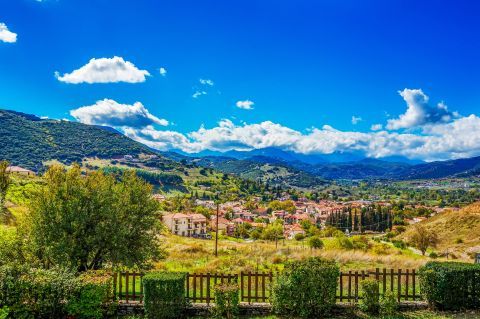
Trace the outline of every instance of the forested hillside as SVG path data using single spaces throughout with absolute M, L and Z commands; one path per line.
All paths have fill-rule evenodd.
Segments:
M 43 162 L 54 159 L 66 164 L 81 160 L 87 157 L 112 158 L 116 156 L 147 154 L 156 154 L 144 145 L 130 139 L 110 128 L 105 128 L 87 125 L 75 122 L 54 120 L 44 120 L 35 116 L 11 111 L 0 110 L 0 159 L 7 160 L 13 164 L 21 166 L 37 171 L 41 169 Z

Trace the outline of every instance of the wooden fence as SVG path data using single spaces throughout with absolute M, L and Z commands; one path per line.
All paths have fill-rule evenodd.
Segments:
M 214 286 L 220 283 L 238 283 L 240 292 L 240 301 L 249 303 L 256 302 L 270 302 L 271 288 L 275 277 L 273 273 L 259 273 L 243 272 L 239 274 L 222 274 L 200 273 L 188 274 L 186 281 L 186 299 L 192 303 L 205 303 L 209 304 L 214 301 Z M 353 271 L 341 272 L 337 288 L 337 300 L 341 302 L 357 302 L 361 297 L 361 282 L 368 278 L 376 279 L 379 283 L 379 291 L 382 296 L 388 290 L 393 291 L 399 301 L 406 301 L 421 300 L 420 292 L 416 270 L 377 269 L 367 271 Z M 114 284 L 115 298 L 121 302 L 132 302 L 143 303 L 143 273 L 129 272 L 114 273 Z

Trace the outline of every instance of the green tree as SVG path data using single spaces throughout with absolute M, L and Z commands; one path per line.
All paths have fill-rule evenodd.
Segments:
M 308 244 L 311 249 L 322 249 L 324 246 L 324 244 L 320 238 L 316 236 L 315 236 L 308 238 Z
M 435 248 L 438 242 L 438 237 L 435 233 L 427 229 L 421 225 L 415 225 L 414 232 L 411 238 L 411 244 L 415 247 L 421 251 L 422 255 L 424 255 L 429 247 Z
M 133 171 L 125 171 L 117 178 L 111 175 L 106 175 L 102 172 L 95 172 L 83 177 L 78 164 L 66 172 L 62 166 L 53 166 L 44 174 L 45 186 L 36 192 L 30 204 L 29 214 L 30 224 L 30 239 L 36 255 L 45 266 L 57 265 L 81 271 L 92 269 L 99 269 L 107 265 L 114 267 L 148 267 L 150 261 L 158 259 L 161 255 L 158 238 L 160 227 L 157 202 L 151 198 L 152 186 L 136 176 Z
M 1 218 L 4 214 L 6 209 L 5 206 L 6 198 L 6 194 L 11 182 L 9 174 L 7 170 L 9 163 L 6 161 L 0 161 L 0 216 Z

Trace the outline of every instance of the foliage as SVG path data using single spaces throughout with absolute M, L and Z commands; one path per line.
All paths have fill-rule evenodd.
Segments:
M 135 171 L 137 176 L 141 178 L 147 182 L 153 185 L 160 186 L 179 186 L 183 185 L 184 181 L 179 175 L 163 173 L 153 172 L 141 169 L 136 169 Z M 117 167 L 105 167 L 101 170 L 107 174 L 112 174 L 118 176 L 123 175 L 126 169 Z
M 0 225 L 0 266 L 8 263 L 17 262 L 22 262 L 24 259 L 22 252 L 22 244 L 17 234 L 17 230 L 15 227 L 11 227 Z
M 6 306 L 0 308 L 0 319 L 7 319 L 9 315 L 10 312 L 8 307 Z
M 308 244 L 311 249 L 322 249 L 324 246 L 324 244 L 321 239 L 317 236 L 313 236 L 308 239 Z
M 366 279 L 361 282 L 362 296 L 359 305 L 360 309 L 361 309 L 367 313 L 372 314 L 378 314 L 380 307 L 380 303 L 379 284 L 377 280 L 373 279 Z
M 111 274 L 104 271 L 90 271 L 82 274 L 78 277 L 77 284 L 75 292 L 69 300 L 66 309 L 69 315 L 79 319 L 100 319 L 112 310 L 109 306 L 113 298 L 113 283 Z
M 337 280 L 339 276 L 339 268 L 335 262 L 316 257 L 312 257 L 307 259 L 298 261 L 292 261 L 287 263 L 283 272 L 279 276 L 273 288 L 273 297 L 272 304 L 275 311 L 281 314 L 292 316 L 309 317 L 322 317 L 328 314 L 335 303 L 336 295 Z
M 185 307 L 185 283 L 186 275 L 185 273 L 163 272 L 153 272 L 145 275 L 143 280 L 144 288 L 144 305 L 146 317 L 150 319 L 177 318 L 183 316 L 183 311 Z
M 239 309 L 239 288 L 237 283 L 223 283 L 215 286 L 214 292 L 215 300 L 215 304 L 214 313 L 216 317 L 221 318 L 226 318 L 231 319 L 238 315 Z
M 289 200 L 285 201 L 281 201 L 275 200 L 269 203 L 268 208 L 269 208 L 273 211 L 282 210 L 284 210 L 291 213 L 295 212 L 296 209 L 293 201 Z
M 116 131 L 96 126 L 67 121 L 49 120 L 42 120 L 34 116 L 12 111 L 0 110 L 0 147 L 0 158 L 8 160 L 14 165 L 19 165 L 37 171 L 41 169 L 44 161 L 56 159 L 63 163 L 68 164 L 79 162 L 86 157 L 111 158 L 115 156 L 123 156 L 128 154 L 134 156 L 141 154 L 155 154 L 148 147 L 130 139 Z
M 438 242 L 438 238 L 436 232 L 430 231 L 425 227 L 421 225 L 415 225 L 414 232 L 410 239 L 412 245 L 417 248 L 421 251 L 422 255 L 425 255 L 425 253 L 429 247 L 436 247 Z
M 83 177 L 78 165 L 67 171 L 59 166 L 52 166 L 45 175 L 46 185 L 37 191 L 29 206 L 31 226 L 30 237 L 36 254 L 45 266 L 52 264 L 80 271 L 99 268 L 110 262 L 113 266 L 146 267 L 149 261 L 156 259 L 161 255 L 157 236 L 160 227 L 157 210 L 157 203 L 151 197 L 152 188 L 130 171 L 124 173 L 118 182 L 113 176 L 108 176 L 100 172 L 95 172 Z
M 302 233 L 297 233 L 296 235 L 295 233 L 294 239 L 298 241 L 301 241 L 305 239 L 305 235 Z
M 480 264 L 472 264 L 452 262 L 439 262 L 433 261 L 428 263 L 419 270 L 421 290 L 430 306 L 436 309 L 443 310 L 476 309 L 480 309 L 480 288 L 478 283 L 480 276 Z
M 266 240 L 277 240 L 283 237 L 283 225 L 279 222 L 275 222 L 266 226 L 264 229 L 262 233 L 262 238 Z
M 9 311 L 13 318 L 60 318 L 66 313 L 65 309 L 66 305 L 65 301 L 68 300 L 75 290 L 76 286 L 76 279 L 73 273 L 59 269 L 53 269 L 49 270 L 30 268 L 13 265 L 9 265 L 0 267 L 0 307 L 8 307 Z
M 393 316 L 396 312 L 398 308 L 398 303 L 397 298 L 392 290 L 387 290 L 381 298 L 380 301 L 380 314 L 384 316 L 389 317 Z
M 0 161 L 0 218 L 3 218 L 3 215 L 5 211 L 6 194 L 11 182 L 9 174 L 7 171 L 9 164 L 7 161 Z

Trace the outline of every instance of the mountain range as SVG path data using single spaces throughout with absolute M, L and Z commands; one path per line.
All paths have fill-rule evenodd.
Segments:
M 244 178 L 259 180 L 271 183 L 307 188 L 322 184 L 327 180 L 346 179 L 382 179 L 393 180 L 426 179 L 452 177 L 468 177 L 480 175 L 480 157 L 425 163 L 421 163 L 400 157 L 394 157 L 378 159 L 367 158 L 358 153 L 343 153 L 304 155 L 276 148 L 268 148 L 249 151 L 232 151 L 224 153 L 208 152 L 190 155 L 172 151 L 166 152 L 159 152 L 129 138 L 112 128 L 108 127 L 88 125 L 76 122 L 42 119 L 36 116 L 13 111 L 0 110 L 0 160 L 8 160 L 13 164 L 39 171 L 47 161 L 56 160 L 65 163 L 80 162 L 84 159 L 93 157 L 109 159 L 130 155 L 136 157 L 142 155 L 156 155 L 157 161 L 170 165 L 192 165 L 211 168 L 227 173 L 232 173 Z M 157 167 L 166 167 L 162 164 Z

